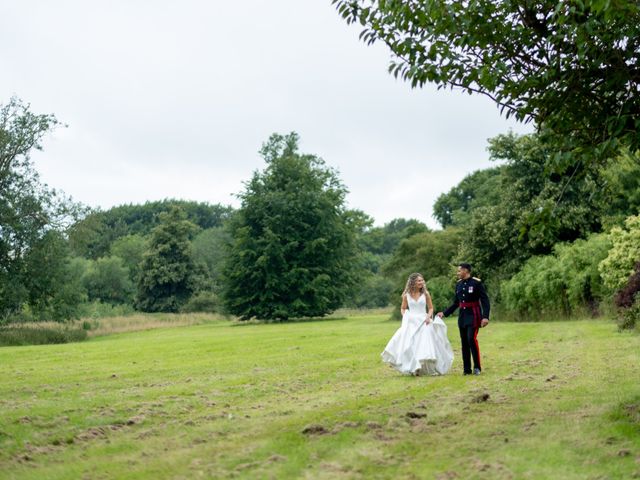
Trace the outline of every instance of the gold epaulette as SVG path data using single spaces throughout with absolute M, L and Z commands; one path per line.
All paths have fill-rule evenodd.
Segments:
M 481 281 L 481 279 L 477 277 L 472 277 L 473 279 L 477 281 Z

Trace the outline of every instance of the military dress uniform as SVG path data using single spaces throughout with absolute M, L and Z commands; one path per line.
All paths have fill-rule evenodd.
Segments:
M 455 298 L 451 306 L 446 309 L 443 313 L 446 318 L 459 308 L 458 323 L 462 346 L 462 353 L 464 373 L 471 374 L 471 356 L 473 359 L 474 370 L 481 371 L 480 353 L 477 337 L 481 322 L 483 318 L 489 319 L 490 309 L 490 301 L 485 289 L 480 279 L 474 277 L 470 277 L 466 279 L 460 279 L 456 284 Z

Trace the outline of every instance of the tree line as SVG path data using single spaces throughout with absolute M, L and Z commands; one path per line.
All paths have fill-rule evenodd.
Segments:
M 35 115 L 24 102 L 14 97 L 0 111 L 0 144 L 2 159 L 0 202 L 0 321 L 56 320 L 61 321 L 104 312 L 125 313 L 133 311 L 158 312 L 224 311 L 242 318 L 286 319 L 291 317 L 322 316 L 342 306 L 363 307 L 387 306 L 393 285 L 383 270 L 401 240 L 428 228 L 416 220 L 398 219 L 382 227 L 373 227 L 373 219 L 363 212 L 345 208 L 346 188 L 335 172 L 319 157 L 298 152 L 298 134 L 272 135 L 260 150 L 267 167 L 254 175 L 241 195 L 241 208 L 181 200 L 168 200 L 117 206 L 104 211 L 87 208 L 42 183 L 29 158 L 31 150 L 42 148 L 42 138 L 60 125 L 54 115 Z
M 243 318 L 281 319 L 324 315 L 340 307 L 382 307 L 397 302 L 405 276 L 416 269 L 424 273 L 438 309 L 447 305 L 453 285 L 452 266 L 460 260 L 470 261 L 487 283 L 494 298 L 504 309 L 526 318 L 552 311 L 566 315 L 587 310 L 593 313 L 623 287 L 640 255 L 637 214 L 640 208 L 640 162 L 637 154 L 625 151 L 605 162 L 581 164 L 569 178 L 553 172 L 554 150 L 538 135 L 499 135 L 489 141 L 489 155 L 499 166 L 474 172 L 434 202 L 434 216 L 444 229 L 433 231 L 415 219 L 396 219 L 378 228 L 365 212 L 345 208 L 346 187 L 320 157 L 299 152 L 297 134 L 273 135 L 260 150 L 267 167 L 255 173 L 240 196 L 240 209 L 175 199 L 114 207 L 106 211 L 90 211 L 42 184 L 29 159 L 30 149 L 41 148 L 42 137 L 59 124 L 53 115 L 34 115 L 24 103 L 14 99 L 2 108 L 2 161 L 0 306 L 2 318 L 64 320 L 86 314 L 88 305 L 118 306 L 120 311 L 225 311 Z
M 29 150 L 41 147 L 41 138 L 58 124 L 54 116 L 33 114 L 16 98 L 2 109 L 2 158 L 5 166 L 2 177 L 0 303 L 2 320 L 64 320 L 81 316 L 102 305 L 120 313 L 136 310 L 148 312 L 228 312 L 242 319 L 283 319 L 324 315 L 340 307 L 373 308 L 397 303 L 406 275 L 417 270 L 424 274 L 438 310 L 444 308 L 452 295 L 455 262 L 471 261 L 501 308 L 519 318 L 528 319 L 547 314 L 597 313 L 624 289 L 640 255 L 640 157 L 626 151 L 604 163 L 583 164 L 569 179 L 548 168 L 555 152 L 536 134 L 520 136 L 509 133 L 490 139 L 488 151 L 497 166 L 472 173 L 434 203 L 434 216 L 444 228 L 434 231 L 415 219 L 396 219 L 380 227 L 365 212 L 345 208 L 346 189 L 336 172 L 315 155 L 300 153 L 298 134 L 272 135 L 260 151 L 267 167 L 255 173 L 240 195 L 240 209 L 182 200 L 167 200 L 118 206 L 105 211 L 86 209 L 41 183 L 29 160 Z

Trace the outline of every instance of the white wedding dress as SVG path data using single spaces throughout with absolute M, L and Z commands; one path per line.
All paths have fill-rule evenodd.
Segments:
M 447 327 L 443 320 L 437 316 L 428 325 L 424 323 L 427 317 L 426 304 L 426 298 L 423 293 L 416 301 L 407 293 L 408 308 L 403 316 L 401 326 L 395 333 L 388 343 L 381 355 L 384 362 L 388 363 L 399 371 L 406 374 L 427 375 L 444 375 L 450 370 L 453 360 L 454 354 L 447 336 Z

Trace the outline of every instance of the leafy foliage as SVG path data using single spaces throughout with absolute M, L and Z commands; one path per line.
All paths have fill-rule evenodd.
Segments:
M 603 215 L 603 191 L 599 186 L 599 171 L 596 166 L 580 163 L 576 165 L 569 177 L 557 174 L 549 170 L 553 151 L 541 141 L 538 135 L 523 135 L 506 134 L 497 136 L 488 142 L 491 159 L 505 162 L 500 171 L 500 188 L 499 201 L 490 206 L 480 207 L 472 211 L 466 239 L 461 248 L 460 256 L 475 264 L 481 275 L 513 275 L 529 256 L 549 254 L 556 243 L 569 242 L 601 230 L 601 219 Z
M 433 215 L 443 228 L 450 226 L 463 226 L 469 222 L 472 212 L 481 207 L 494 205 L 499 203 L 501 198 L 501 189 L 503 178 L 502 167 L 479 170 L 467 176 L 457 185 L 448 192 L 440 195 L 433 206 Z
M 415 219 L 397 218 L 380 227 L 374 227 L 365 229 L 358 237 L 358 243 L 361 249 L 376 255 L 389 255 L 393 253 L 401 241 L 413 235 L 429 231 L 428 227 L 423 223 Z
M 615 304 L 621 309 L 618 313 L 618 325 L 620 330 L 633 329 L 636 325 L 640 325 L 640 261 L 635 264 L 634 272 L 629 278 L 625 286 L 618 291 L 615 298 Z
M 298 153 L 298 134 L 292 133 L 284 135 L 275 134 L 262 146 L 261 153 L 267 164 L 265 171 L 255 173 L 240 196 L 242 204 L 230 226 L 233 239 L 224 269 L 224 301 L 228 311 L 242 318 L 280 319 L 326 315 L 343 303 L 354 280 L 355 228 L 344 206 L 346 191 L 335 172 L 316 156 Z
M 39 326 L 19 325 L 8 325 L 10 326 L 0 327 L 0 347 L 5 346 L 46 345 L 44 344 L 59 344 L 82 341 L 87 338 L 87 334 L 86 330 L 79 328 L 60 328 Z
M 148 250 L 144 253 L 139 280 L 136 304 L 139 309 L 146 312 L 177 312 L 189 299 L 194 292 L 198 290 L 199 273 L 193 260 L 190 239 L 197 229 L 195 225 L 187 220 L 186 215 L 179 207 L 173 207 L 167 212 L 160 213 L 159 223 L 152 232 Z
M 112 256 L 120 258 L 127 269 L 131 281 L 134 285 L 137 284 L 140 272 L 140 265 L 143 259 L 143 255 L 147 248 L 147 240 L 141 234 L 132 234 L 121 237 L 112 243 L 110 250 Z
M 222 271 L 223 267 L 226 250 L 231 241 L 231 237 L 228 231 L 223 227 L 213 227 L 202 231 L 196 235 L 192 242 L 192 246 L 194 261 L 199 264 L 205 266 L 207 281 L 209 285 L 209 290 L 216 292 L 220 292 L 222 287 L 223 277 Z
M 640 150 L 634 154 L 625 150 L 621 155 L 610 160 L 601 173 L 602 185 L 605 192 L 603 203 L 605 207 L 604 223 L 611 225 L 622 225 L 627 217 L 638 214 L 640 210 Z
M 91 262 L 87 271 L 83 276 L 82 280 L 87 292 L 89 301 L 100 301 L 105 303 L 114 304 L 132 303 L 135 290 L 134 285 L 130 277 L 129 271 L 120 257 L 113 256 L 111 257 L 104 257 Z
M 82 208 L 41 182 L 33 167 L 29 154 L 34 149 L 42 149 L 42 138 L 59 124 L 54 115 L 35 115 L 18 98 L 13 98 L 5 105 L 0 105 L 0 318 L 19 314 L 26 305 L 38 315 L 49 316 L 59 321 L 73 314 L 79 296 L 66 287 L 68 259 L 64 241 L 56 231 L 61 231 L 82 213 Z
M 190 297 L 189 301 L 180 310 L 185 313 L 198 312 L 214 313 L 220 311 L 220 302 L 218 297 L 214 292 L 208 291 L 199 291 Z
M 610 234 L 610 238 L 613 245 L 607 257 L 600 263 L 599 268 L 601 275 L 606 286 L 612 289 L 620 289 L 627 281 L 629 276 L 633 274 L 636 262 L 640 261 L 640 214 L 626 219 L 625 224 L 625 228 L 617 227 L 612 228 Z
M 490 97 L 508 117 L 512 115 L 520 121 L 532 121 L 553 135 L 555 142 L 573 155 L 554 157 L 558 161 L 574 166 L 578 158 L 588 160 L 599 154 L 603 159 L 619 145 L 627 145 L 634 151 L 640 148 L 640 95 L 640 6 L 636 0 L 587 0 L 578 2 L 536 1 L 441 0 L 428 2 L 375 0 L 333 0 L 340 14 L 350 23 L 359 23 L 364 27 L 360 36 L 367 44 L 379 41 L 386 43 L 393 55 L 388 71 L 409 81 L 415 87 L 430 82 L 442 87 L 459 88 L 469 93 L 477 93 Z
M 606 234 L 594 234 L 586 240 L 580 239 L 570 244 L 557 244 L 552 255 L 530 257 L 519 272 L 501 285 L 501 299 L 504 307 L 528 318 L 541 319 L 542 314 L 561 313 L 567 316 L 587 306 L 591 307 L 592 313 L 596 313 L 598 303 L 612 292 L 603 287 L 598 267 L 599 263 L 606 257 L 611 246 L 611 242 Z
M 359 308 L 375 308 L 388 306 L 389 302 L 395 303 L 395 298 L 391 299 L 394 288 L 394 281 L 382 272 L 384 267 L 403 240 L 415 234 L 430 231 L 426 225 L 414 219 L 397 218 L 380 227 L 373 227 L 373 219 L 362 212 L 356 211 L 349 212 L 354 218 L 353 222 L 359 226 L 357 236 L 358 254 L 355 261 L 358 279 L 352 290 L 351 294 L 345 302 L 345 306 Z
M 167 212 L 174 207 L 179 207 L 185 212 L 187 219 L 202 229 L 206 229 L 220 226 L 232 215 L 232 208 L 225 206 L 191 201 L 167 199 L 161 201 L 147 202 L 141 205 L 128 204 L 114 207 L 106 211 L 95 211 L 81 221 L 73 225 L 69 233 L 70 244 L 76 255 L 96 259 L 104 256 L 108 256 L 113 243 L 122 237 L 129 235 L 147 236 L 159 223 L 160 213 Z
M 633 274 L 629 278 L 626 284 L 616 295 L 615 302 L 618 307 L 627 308 L 631 307 L 634 303 L 635 297 L 640 291 L 640 261 L 638 261 L 635 266 Z

